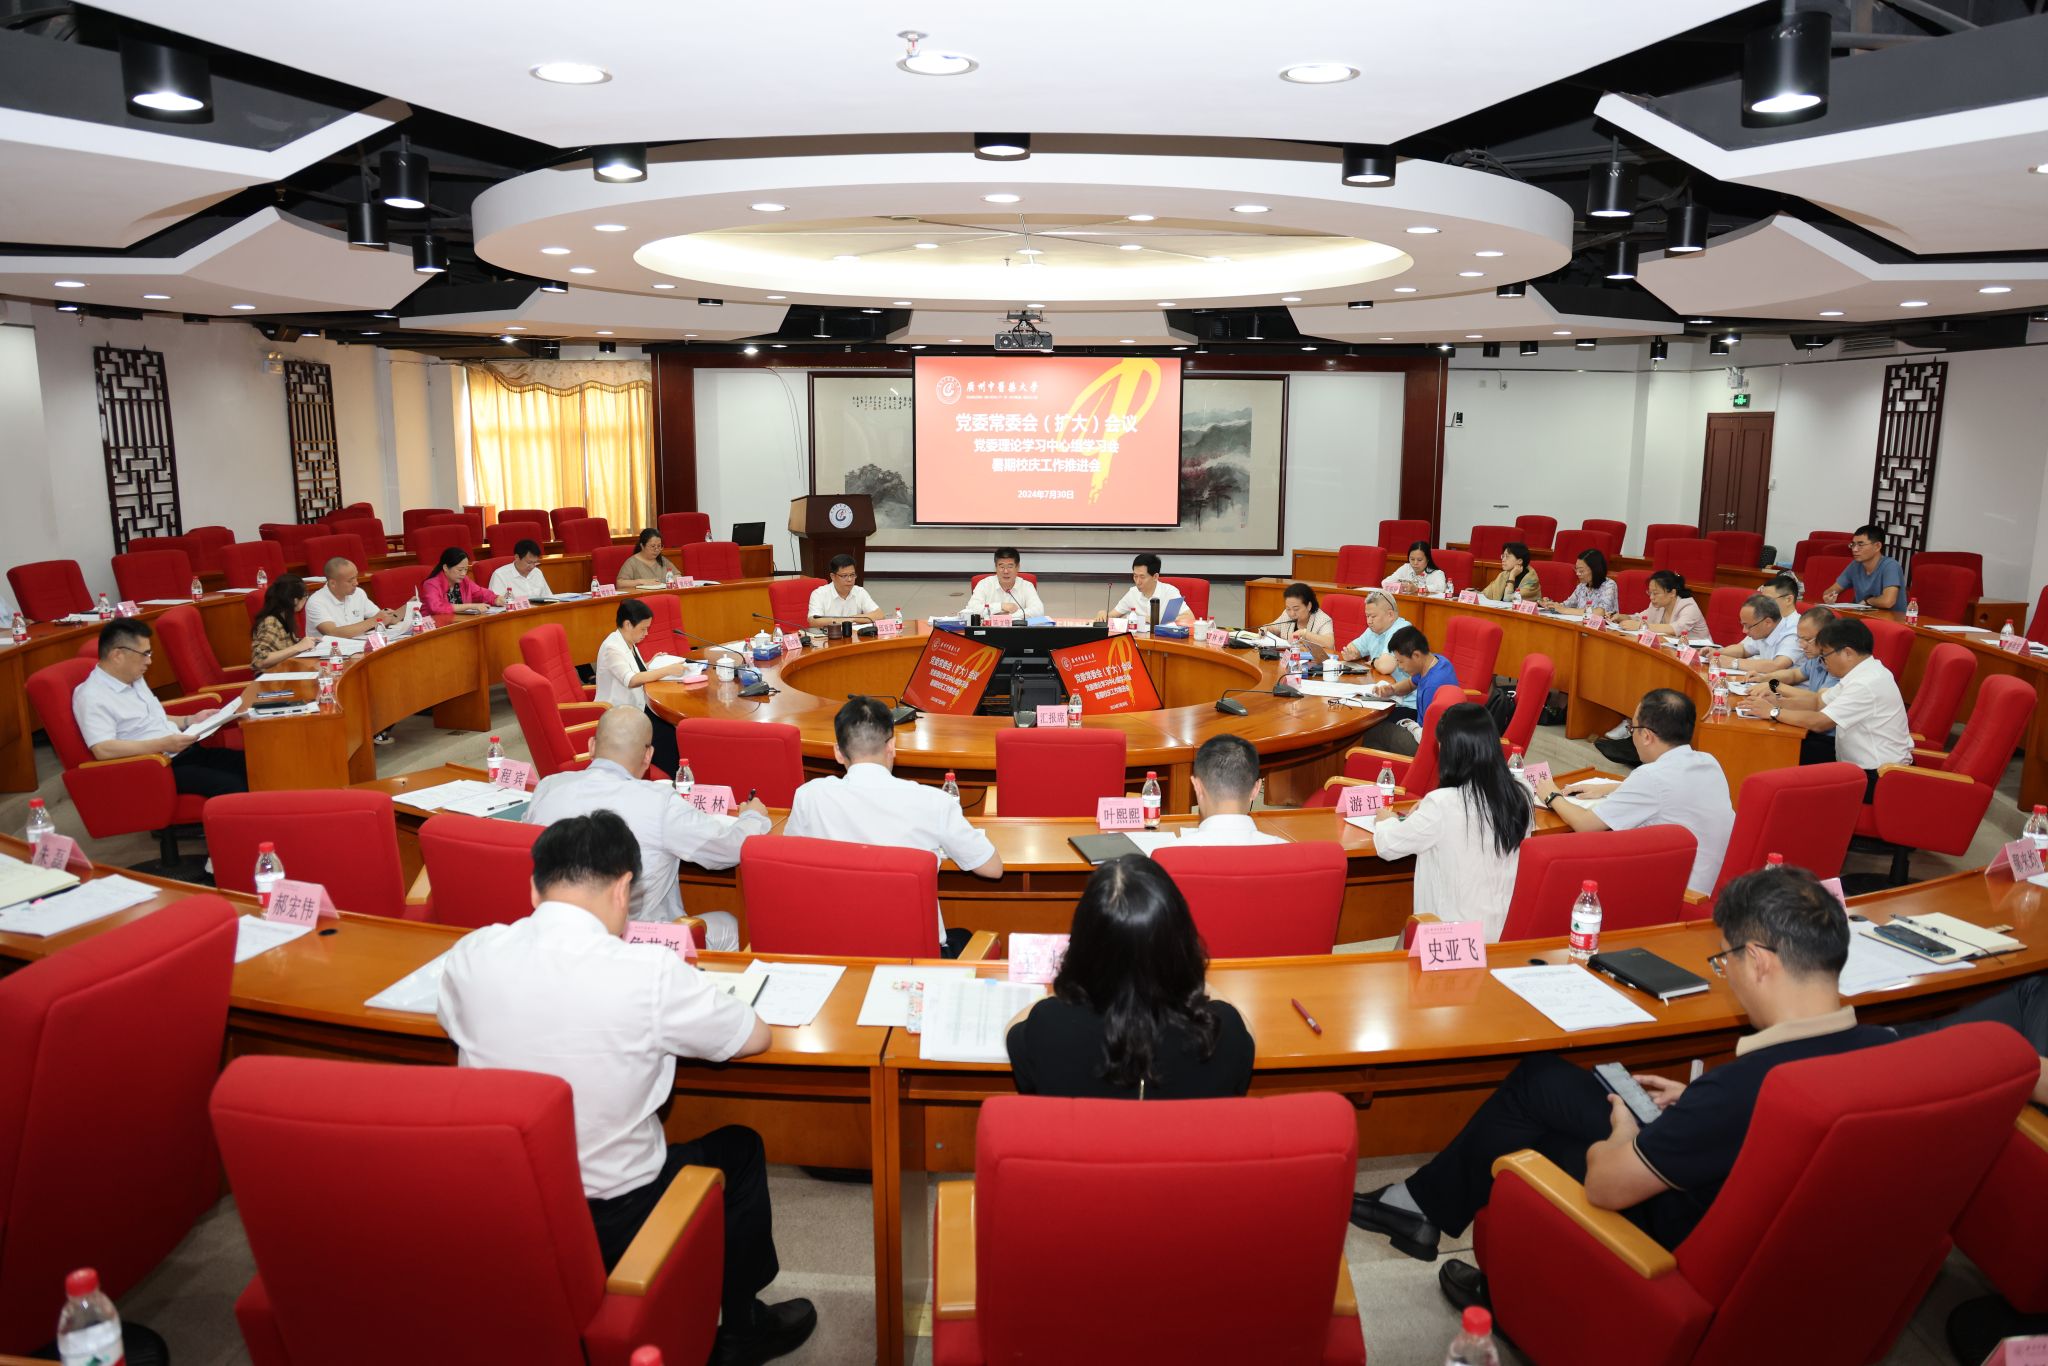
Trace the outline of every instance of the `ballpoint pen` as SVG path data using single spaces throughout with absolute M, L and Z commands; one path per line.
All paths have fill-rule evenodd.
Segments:
M 1316 1035 L 1320 1036 L 1322 1032 L 1321 1026 L 1302 1004 L 1298 999 L 1290 998 L 1291 1005 Z

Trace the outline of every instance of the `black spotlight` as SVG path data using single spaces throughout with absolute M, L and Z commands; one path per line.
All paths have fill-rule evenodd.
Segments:
M 1497 342 L 1485 342 L 1482 346 L 1482 357 L 1487 358 L 1498 358 L 1501 354 L 1501 344 Z
M 1704 205 L 1686 204 L 1673 211 L 1668 217 L 1666 251 L 1670 254 L 1689 254 L 1705 250 L 1708 230 L 1708 214 Z
M 351 247 L 383 248 L 388 245 L 384 210 L 382 205 L 370 200 L 348 205 L 348 242 Z
M 1620 281 L 1636 279 L 1639 248 L 1635 242 L 1624 240 L 1618 240 L 1609 244 L 1606 255 L 1605 279 Z
M 1382 186 L 1394 183 L 1396 172 L 1396 156 L 1391 146 L 1372 144 L 1349 144 L 1343 148 L 1343 182 L 1350 185 L 1367 186 Z
M 603 340 L 598 343 L 597 348 L 600 354 L 610 355 L 617 353 L 617 342 L 610 340 Z
M 1523 340 L 1518 345 L 1518 354 L 1523 357 L 1532 357 L 1538 355 L 1540 351 L 1540 344 L 1533 340 Z
M 1609 163 L 1594 166 L 1590 171 L 1587 201 L 1587 215 L 1596 218 L 1625 218 L 1633 216 L 1636 174 L 1634 168 L 1622 162 L 1618 139 L 1614 142 Z
M 444 273 L 447 268 L 447 260 L 443 240 L 432 234 L 424 234 L 414 240 L 411 246 L 415 273 L 426 274 Z
M 1742 342 L 1741 332 L 1732 329 L 1723 331 L 1718 339 L 1731 347 L 1738 345 Z
M 557 280 L 545 280 L 540 285 L 540 292 L 555 294 L 563 294 L 568 292 L 568 283 Z
M 644 145 L 613 145 L 594 148 L 592 154 L 592 169 L 594 177 L 602 182 L 625 183 L 645 180 L 647 175 L 647 153 Z
M 209 61 L 201 52 L 126 33 L 120 38 L 120 53 L 124 90 L 131 112 L 140 117 L 169 122 L 205 123 L 213 120 Z
M 539 358 L 545 360 L 559 360 L 561 356 L 562 343 L 558 340 L 544 340 L 539 343 Z
M 699 297 L 697 300 L 698 305 L 705 307 L 722 307 L 724 302 L 721 298 Z
M 1030 151 L 1030 136 L 1023 133 L 975 133 L 974 138 L 974 153 L 977 158 L 995 160 L 1019 160 L 1028 158 Z
M 1499 285 L 1496 289 L 1496 296 L 1500 298 L 1520 298 L 1525 297 L 1527 290 L 1526 282 L 1514 282 Z
M 402 140 L 400 148 L 385 150 L 380 159 L 380 198 L 385 205 L 404 211 L 419 211 L 427 206 L 429 194 L 429 166 L 426 156 L 411 151 L 408 143 Z
M 1660 363 L 1668 360 L 1668 342 L 1662 338 L 1657 338 L 1650 341 L 1649 358 L 1652 363 Z
M 1741 80 L 1741 123 L 1747 127 L 1765 127 L 1803 122 L 1822 116 L 1827 106 L 1830 51 L 1830 17 L 1825 11 L 1811 10 L 1785 15 L 1746 37 Z
M 1374 306 L 1374 302 L 1370 300 L 1355 300 L 1349 302 L 1347 306 L 1349 310 L 1358 311 L 1362 311 L 1371 310 Z
M 1436 349 L 1441 353 L 1447 356 L 1455 355 L 1456 347 L 1453 343 L 1447 342 L 1437 343 Z
M 1831 338 L 1821 334 L 1792 334 L 1790 340 L 1796 348 L 1810 351 L 1825 348 L 1830 342 Z
M 1731 348 L 1728 342 L 1721 338 L 1717 337 L 1709 340 L 1708 355 L 1713 356 L 1725 357 L 1731 354 Z
M 1578 350 L 1592 350 L 1596 349 L 1596 342 L 1591 339 L 1579 339 L 1574 342 L 1574 348 Z

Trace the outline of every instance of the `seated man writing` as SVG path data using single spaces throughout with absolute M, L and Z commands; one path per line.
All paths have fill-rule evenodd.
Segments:
M 102 629 L 98 641 L 98 665 L 73 692 L 73 716 L 94 759 L 104 761 L 148 754 L 167 755 L 177 791 L 211 797 L 248 790 L 244 754 L 237 750 L 201 747 L 184 729 L 205 716 L 170 718 L 144 679 L 153 658 L 151 627 L 137 618 L 112 620 Z M 239 694 L 244 709 L 253 704 L 260 684 L 252 682 Z

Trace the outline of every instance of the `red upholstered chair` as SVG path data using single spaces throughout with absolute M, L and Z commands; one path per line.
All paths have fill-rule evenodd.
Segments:
M 274 540 L 263 539 L 249 542 L 237 542 L 222 548 L 219 553 L 221 568 L 228 587 L 255 588 L 258 569 L 262 570 L 270 582 L 286 573 L 286 561 L 282 546 Z
M 1807 539 L 1839 541 L 1846 546 L 1853 538 L 1855 532 L 1847 530 L 1823 530 L 1818 529 L 1807 532 Z
M 1406 798 L 1419 798 L 1435 788 L 1438 778 L 1436 726 L 1441 714 L 1451 706 L 1469 700 L 1460 692 L 1441 687 L 1432 698 L 1428 709 L 1421 719 L 1422 734 L 1415 754 L 1411 757 L 1362 746 L 1347 750 L 1342 778 L 1358 782 L 1375 782 L 1382 767 L 1392 767 L 1401 795 Z M 1321 791 L 1302 804 L 1306 806 L 1335 806 L 1340 785 L 1333 778 Z
M 1983 574 L 1983 555 L 1979 552 L 1945 551 L 1916 551 L 1912 557 L 1912 573 L 1916 578 L 1922 566 L 1955 566 L 1967 570 L 1971 574 L 1969 597 L 1975 599 L 1984 597 Z
M 517 642 L 526 667 L 544 676 L 554 701 L 563 705 L 578 705 L 594 702 L 595 687 L 581 682 L 567 640 L 565 628 L 560 623 L 545 623 L 522 633 Z
M 1820 538 L 1810 538 L 1799 541 L 1794 547 L 1793 566 L 1794 572 L 1806 583 L 1814 578 L 1810 562 L 1817 555 L 1838 556 L 1845 561 L 1851 557 L 1847 538 Z M 1813 592 L 1816 597 L 1827 585 L 1819 583 Z
M 260 843 L 271 842 L 290 879 L 324 884 L 338 910 L 390 917 L 406 916 L 405 893 L 391 797 L 387 793 L 346 789 L 313 789 L 226 794 L 209 800 L 203 819 L 218 888 L 254 893 L 253 871 Z
M 1181 592 L 1184 605 L 1198 617 L 1205 618 L 1209 617 L 1210 579 L 1175 574 L 1166 580 Z
M 1533 548 L 1548 548 L 1553 546 L 1558 529 L 1557 518 L 1539 514 L 1524 514 L 1516 517 L 1515 525 L 1519 535 L 1514 539 L 1521 539 Z
M 190 529 L 185 534 L 188 553 L 201 573 L 217 572 L 223 569 L 219 551 L 236 540 L 233 531 L 225 526 L 209 525 Z
M 1824 879 L 1838 876 L 1858 819 L 1864 788 L 1863 772 L 1851 764 L 1838 762 L 1763 770 L 1743 780 L 1724 859 L 1713 892 L 1716 897 L 1732 878 L 1765 866 L 1770 854 L 1781 854 L 1788 865 L 1803 868 Z M 1707 918 L 1712 906 L 1700 904 L 1690 918 Z
M 1348 1101 L 1326 1091 L 1292 1095 L 1150 1104 L 1031 1096 L 993 1096 L 980 1108 L 975 1145 L 975 1180 L 941 1184 L 934 1233 L 933 1366 L 978 1366 L 998 1362 L 1283 1362 L 1363 1365 L 1366 1351 L 1343 1247 L 1356 1161 L 1356 1116 Z M 1229 1249 L 1229 1255 L 1160 1255 L 1166 1249 Z
M 1937 751 L 1945 751 L 1963 697 L 1974 675 L 1975 657 L 1969 648 L 1954 642 L 1943 642 L 1931 651 L 1924 667 L 1919 685 L 1908 708 L 1908 725 L 1915 743 Z
M 1902 683 L 1915 635 L 1914 631 L 1901 622 L 1881 617 L 1872 616 L 1864 621 L 1873 638 L 1873 656 Z
M 1160 850 L 1158 861 L 1186 898 L 1194 922 L 1212 959 L 1327 954 L 1334 950 L 1349 864 L 1342 846 L 1332 840 L 1251 846 L 1171 846 Z
M 1712 542 L 1696 538 L 1665 538 L 1652 544 L 1652 569 L 1669 569 L 1678 573 L 1696 592 L 1714 587 L 1717 571 L 1716 552 Z
M 586 517 L 560 525 L 560 536 L 564 554 L 588 554 L 609 545 L 611 535 L 607 519 L 599 517 Z
M 604 584 L 614 584 L 623 565 L 635 552 L 633 546 L 605 544 L 591 550 L 592 575 Z
M 2033 685 L 2014 676 L 1989 676 L 1980 685 L 1972 713 L 1955 748 L 1943 756 L 1931 751 L 1916 751 L 1916 766 L 1887 765 L 1880 769 L 1872 803 L 1860 809 L 1857 834 L 1878 838 L 1894 846 L 1891 879 L 1898 884 L 1908 880 L 1910 853 L 1914 848 L 1955 855 L 1966 853 L 2032 713 L 2037 698 Z
M 332 525 L 340 521 L 354 518 L 375 516 L 374 504 L 365 501 L 348 504 L 323 515 L 320 520 Z
M 433 570 L 425 564 L 412 564 L 377 570 L 362 585 L 379 609 L 400 610 L 415 596 L 424 580 Z
M 1521 539 L 1519 528 L 1512 526 L 1491 524 L 1472 526 L 1468 546 L 1468 553 L 1476 560 L 1487 560 L 1498 561 L 1501 557 L 1502 548 L 1507 542 Z
M 1364 599 L 1361 595 L 1334 592 L 1318 598 L 1322 609 L 1332 620 L 1334 647 L 1339 651 L 1367 630 Z
M 531 910 L 532 847 L 544 827 L 521 822 L 481 818 L 453 812 L 438 812 L 419 827 L 418 842 L 430 889 L 424 910 L 426 920 L 471 928 L 523 919 Z
M 1917 601 L 1923 616 L 1946 622 L 1966 622 L 1970 620 L 1970 603 L 1981 594 L 1974 591 L 1976 578 L 1981 577 L 1966 566 L 1951 564 L 1927 564 L 1922 556 L 1915 555 L 1909 585 L 1909 598 Z
M 1558 562 L 1570 563 L 1585 549 L 1599 549 L 1612 562 L 1619 553 L 1618 543 L 1610 533 L 1581 528 L 1561 530 L 1556 535 L 1551 559 Z
M 150 599 L 190 599 L 193 574 L 190 558 L 181 549 L 118 554 L 112 557 L 112 568 L 120 598 L 140 602 Z
M 1621 553 L 1626 537 L 1628 526 L 1625 522 L 1607 519 L 1589 519 L 1582 520 L 1581 529 L 1605 533 L 1613 537 L 1614 554 Z
M 1527 1150 L 1496 1161 L 1490 1200 L 1474 1226 L 1475 1252 L 1486 1273 L 1497 1326 L 1529 1361 L 1683 1363 L 1871 1362 L 1883 1358 L 1933 1281 L 1950 1248 L 1950 1231 L 2011 1137 L 2013 1121 L 2038 1073 L 2038 1061 L 2015 1031 L 1991 1024 L 1970 1024 L 1887 1045 L 1780 1065 L 1765 1078 L 1738 1161 L 1701 1222 L 1674 1253 L 1666 1252 L 1620 1214 L 1591 1208 L 1580 1185 L 1543 1157 Z M 1940 1155 L 1913 1179 L 1910 1199 L 1871 1199 L 1909 1151 Z M 1604 1307 L 1600 1316 L 1557 1312 L 1567 1293 Z M 1615 1322 L 1629 1324 L 1626 1358 L 1615 1354 Z
M 1745 638 L 1740 621 L 1740 609 L 1757 591 L 1746 587 L 1716 586 L 1703 604 L 1708 633 L 1715 642 L 1724 645 L 1731 645 Z
M 796 788 L 803 783 L 801 732 L 795 725 L 715 718 L 685 718 L 675 726 L 679 760 L 688 760 L 697 783 L 731 786 L 739 801 L 746 801 L 749 788 L 757 789 L 761 800 L 770 807 L 785 808 L 791 806 Z
M 305 562 L 304 543 L 309 537 L 327 534 L 328 529 L 324 523 L 301 524 L 293 523 L 264 523 L 259 526 L 259 538 L 276 541 L 288 565 Z M 311 572 L 319 572 L 316 566 Z
M 407 535 L 421 527 L 432 523 L 441 517 L 455 510 L 446 508 L 407 508 L 401 512 L 401 533 Z
M 2038 643 L 2048 643 L 2048 587 L 2044 587 L 2037 599 L 2036 607 L 2026 629 L 2027 638 Z
M 1612 572 L 1612 576 L 1616 582 L 1618 604 L 1622 613 L 1637 615 L 1647 610 L 1649 605 L 1647 586 L 1651 570 L 1629 569 Z
M 467 546 L 481 546 L 485 539 L 485 522 L 481 511 L 464 510 L 441 513 L 430 520 L 428 525 L 458 525 L 464 527 L 468 535 Z
M 1389 519 L 1380 521 L 1376 541 L 1379 546 L 1393 548 L 1405 552 L 1406 547 L 1418 540 L 1434 542 L 1434 531 L 1426 519 Z
M 216 656 L 198 609 L 187 604 L 164 611 L 152 624 L 180 687 L 187 694 L 213 691 L 225 697 L 247 685 L 255 675 L 248 663 L 224 666 Z
M 778 577 L 771 580 L 768 587 L 771 615 L 783 630 L 796 630 L 808 622 L 808 603 L 813 591 L 828 584 L 826 579 L 806 577 Z
M 553 509 L 550 517 L 554 538 L 558 541 L 563 540 L 565 527 L 570 522 L 584 519 L 589 516 L 587 508 L 580 506 L 566 506 Z
M 666 547 L 711 539 L 711 519 L 707 514 L 697 510 L 659 514 L 656 526 Z
M 167 1256 L 219 1195 L 218 1160 L 205 1106 L 223 1048 L 236 931 L 234 910 L 218 896 L 194 896 L 63 949 L 0 979 L 0 1037 L 8 1041 L 0 1069 L 0 1264 L 0 1351 L 28 1353 L 50 1340 L 69 1270 L 93 1265 L 107 1294 L 121 1297 Z M 106 1087 L 111 1068 L 118 1067 L 122 1112 L 138 1118 L 123 1124 L 108 1107 Z
M 1568 932 L 1571 907 L 1585 880 L 1597 881 L 1603 913 L 1603 930 L 1618 930 L 1673 923 L 1685 918 L 1687 881 L 1698 847 L 1692 831 L 1676 825 L 1655 825 L 1629 830 L 1561 833 L 1526 839 L 1521 846 L 1516 880 L 1501 937 L 1503 941 L 1563 936 Z
M 97 666 L 91 657 L 76 657 L 48 666 L 29 676 L 25 687 L 62 766 L 65 789 L 92 838 L 104 838 L 144 831 L 156 834 L 164 864 L 175 864 L 178 858 L 176 828 L 198 823 L 206 800 L 198 795 L 177 793 L 166 755 L 142 755 L 107 761 L 94 760 L 77 725 L 72 707 L 73 693 Z M 165 712 L 177 716 L 216 709 L 224 700 L 212 693 L 164 701 Z
M 1559 601 L 1569 596 L 1577 585 L 1575 560 L 1562 560 L 1554 558 L 1547 560 L 1531 560 L 1530 567 L 1537 577 L 1544 597 Z
M 713 541 L 687 542 L 682 551 L 684 574 L 692 579 L 728 582 L 743 578 L 739 549 L 734 541 Z
M 67 615 L 92 611 L 95 605 L 75 560 L 51 560 L 17 565 L 8 569 L 7 577 L 11 592 L 20 611 L 30 621 L 53 621 Z
M 739 881 L 746 909 L 751 951 L 762 953 L 929 959 L 940 952 L 936 888 L 937 858 L 926 850 L 779 835 L 749 837 L 742 846 Z
M 2003 1149 L 1952 1231 L 1957 1245 L 2014 1309 L 2028 1315 L 2048 1314 L 2048 1261 L 2040 1235 L 2040 1211 L 2048 1206 L 2048 1114 L 2030 1107 L 2023 1108 Z
M 1515 708 L 1502 735 L 1503 747 L 1522 749 L 1526 754 L 1550 691 L 1555 669 L 1553 660 L 1543 653 L 1531 652 L 1525 654 L 1517 680 Z
M 1467 692 L 1477 692 L 1482 700 L 1488 693 L 1496 672 L 1498 654 L 1504 630 L 1499 622 L 1468 614 L 1453 616 L 1438 647 L 1450 659 L 1460 684 Z
M 551 520 L 548 510 L 535 508 L 505 508 L 498 511 L 496 520 L 498 524 L 528 523 L 537 525 L 540 529 L 540 534 L 534 538 L 544 543 L 551 538 L 550 529 Z
M 1764 541 L 1761 533 L 1746 531 L 1711 531 L 1703 537 L 1716 546 L 1717 563 L 1755 569 L 1761 565 Z
M 676 596 L 657 592 L 643 597 L 652 614 L 648 633 L 641 642 L 642 658 L 649 658 L 662 652 L 679 656 L 688 654 L 693 645 L 682 632 L 682 617 Z
M 175 551 L 186 555 L 191 560 L 189 544 L 182 535 L 170 536 L 140 536 L 130 538 L 125 548 L 125 553 L 136 554 Z
M 1695 539 L 1700 537 L 1699 527 L 1689 524 L 1666 524 L 1652 523 L 1646 527 L 1644 544 L 1647 553 L 1654 555 L 1658 542 L 1665 539 Z
M 311 573 L 319 575 L 330 560 L 337 557 L 346 558 L 363 573 L 370 573 L 369 556 L 374 552 L 357 534 L 337 534 L 308 537 L 303 544 L 303 551 Z M 374 553 L 381 554 L 383 549 L 380 543 Z
M 517 543 L 523 539 L 531 539 L 544 548 L 548 540 L 547 523 L 543 521 L 502 521 L 492 525 L 488 533 L 488 542 L 491 555 L 495 557 L 508 557 L 514 554 Z
M 996 779 L 1001 814 L 1006 817 L 1067 817 L 1096 814 L 1098 798 L 1126 796 L 1126 735 L 1118 730 L 1084 728 L 1004 728 L 995 732 Z
M 595 702 L 568 704 L 560 703 L 550 681 L 532 668 L 521 663 L 506 667 L 504 680 L 508 697 L 533 760 L 537 776 L 544 778 L 588 758 L 586 749 L 597 722 L 607 708 Z
M 356 535 L 363 544 L 366 554 L 372 557 L 381 557 L 388 552 L 388 536 L 381 520 L 373 516 L 362 516 L 337 519 L 330 524 L 334 535 Z
M 1387 550 L 1378 545 L 1345 545 L 1339 547 L 1334 581 L 1343 585 L 1377 587 L 1386 575 Z
M 404 1357 L 416 1361 L 516 1361 L 534 1366 L 626 1366 L 636 1346 L 658 1342 L 671 1362 L 697 1362 L 709 1356 L 717 1318 L 724 1252 L 722 1178 L 714 1168 L 683 1167 L 615 1271 L 606 1275 L 581 1182 L 570 1086 L 560 1077 L 505 1069 L 373 1065 L 287 1057 L 241 1057 L 228 1065 L 214 1090 L 210 1112 L 257 1272 L 235 1305 L 237 1320 L 254 1366 L 338 1366 Z M 406 1221 L 404 1237 L 391 1236 L 394 1218 Z
M 1454 596 L 1467 588 L 1484 587 L 1484 582 L 1474 583 L 1474 558 L 1469 552 L 1437 547 L 1432 549 L 1432 556 L 1438 567 L 1445 575 L 1449 589 Z
M 1807 559 L 1807 571 L 1800 576 L 1810 600 L 1818 603 L 1829 588 L 1833 587 L 1852 562 L 1852 557 L 1845 552 L 1841 554 L 1814 554 Z
M 451 547 L 470 552 L 473 545 L 482 543 L 480 537 L 473 542 L 466 523 L 433 523 L 412 529 L 405 534 L 405 548 L 413 557 L 416 563 L 431 570 L 437 566 L 441 552 Z
M 472 561 L 472 578 L 480 585 L 488 587 L 492 577 L 498 569 L 512 563 L 513 557 L 508 555 L 478 558 Z M 422 566 L 408 566 L 415 568 L 425 568 Z

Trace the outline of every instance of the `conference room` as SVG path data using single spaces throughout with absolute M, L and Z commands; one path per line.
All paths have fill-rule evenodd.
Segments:
M 420 1360 L 610 1363 L 1335 1362 L 2019 1362 L 2048 1337 L 2048 226 L 2048 17 L 2028 0 L 1302 5 L 884 11 L 874 6 L 442 6 L 0 2 L 0 1038 L 0 1359 L 265 1366 Z

